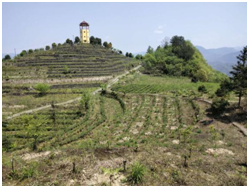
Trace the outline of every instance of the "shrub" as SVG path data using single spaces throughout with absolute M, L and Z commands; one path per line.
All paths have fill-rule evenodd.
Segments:
M 213 115 L 219 115 L 223 113 L 228 105 L 229 105 L 228 101 L 223 98 L 219 99 L 220 98 L 216 98 L 216 100 L 215 98 L 211 106 L 211 110 Z
M 64 69 L 63 73 L 66 74 L 70 73 L 70 70 L 66 64 L 64 67 Z
M 129 182 L 130 180 L 132 184 L 137 184 L 142 182 L 146 171 L 146 169 L 143 165 L 138 162 L 135 162 L 132 167 L 132 169 L 131 173 L 129 177 Z
M 90 107 L 91 93 L 88 91 L 84 91 L 80 101 L 80 109 L 84 111 L 87 111 Z
M 10 60 L 11 59 L 10 55 L 6 54 L 8 55 L 5 55 L 4 60 Z
M 38 85 L 37 83 L 34 87 L 34 89 L 38 91 L 40 95 L 44 95 L 49 91 L 50 87 L 49 85 L 40 83 Z
M 198 91 L 201 93 L 207 93 L 207 90 L 205 86 L 203 85 L 202 85 L 198 87 Z
M 50 46 L 46 46 L 45 48 L 46 50 L 50 50 Z

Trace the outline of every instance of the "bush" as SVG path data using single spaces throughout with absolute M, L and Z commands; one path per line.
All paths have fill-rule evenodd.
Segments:
M 7 54 L 7 56 L 6 54 L 4 60 L 10 60 L 11 59 L 10 55 Z
M 45 48 L 46 50 L 50 50 L 50 46 L 46 46 Z
M 207 90 L 205 86 L 203 85 L 202 85 L 198 87 L 198 91 L 202 93 L 207 93 Z
M 219 99 L 220 98 L 216 98 L 216 100 L 215 98 L 211 106 L 211 110 L 213 115 L 219 115 L 223 113 L 228 105 L 229 105 L 228 101 L 223 98 Z
M 38 85 L 37 83 L 34 87 L 34 89 L 38 91 L 40 95 L 44 95 L 49 91 L 50 87 L 49 85 L 40 83 Z
M 84 92 L 81 98 L 80 103 L 80 109 L 84 111 L 88 111 L 90 107 L 91 93 L 88 91 L 84 91 Z
M 132 169 L 131 173 L 129 177 L 129 182 L 130 180 L 132 184 L 137 184 L 142 182 L 146 171 L 146 169 L 143 165 L 138 162 L 135 162 L 132 167 Z

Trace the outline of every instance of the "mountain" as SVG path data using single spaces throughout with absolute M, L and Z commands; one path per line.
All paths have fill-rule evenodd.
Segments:
M 135 56 L 139 54 L 141 55 L 145 55 L 146 53 L 146 51 L 141 51 L 143 52 L 139 52 L 132 54 Z
M 225 47 L 214 49 L 207 49 L 201 46 L 196 46 L 196 47 L 202 54 L 206 60 L 208 64 L 212 66 L 215 69 L 228 75 L 229 76 L 232 69 L 232 66 L 236 64 L 237 60 L 236 56 L 237 57 L 240 53 L 240 50 L 242 50 L 242 47 L 238 48 L 239 47 L 233 48 L 229 47 Z

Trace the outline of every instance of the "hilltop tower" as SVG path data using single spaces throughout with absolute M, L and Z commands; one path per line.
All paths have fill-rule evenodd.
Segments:
M 80 28 L 80 37 L 81 43 L 90 43 L 89 36 L 90 35 L 89 32 L 89 24 L 87 22 L 83 21 L 84 22 L 81 22 L 79 26 Z

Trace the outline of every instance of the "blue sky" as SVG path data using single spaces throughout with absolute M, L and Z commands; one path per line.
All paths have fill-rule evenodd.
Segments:
M 62 43 L 68 38 L 72 38 L 79 35 L 79 23 L 84 20 L 90 24 L 90 35 L 102 38 L 102 41 L 112 42 L 113 46 L 125 52 L 130 52 L 135 53 L 145 51 L 150 44 L 153 47 L 159 46 L 163 38 L 181 34 L 195 45 L 199 45 L 208 48 L 231 47 L 237 47 L 246 45 L 247 39 L 247 3 L 171 3 L 167 2 L 163 3 L 85 3 L 2 3 L 2 39 L 3 37 L 2 50 L 3 53 L 13 53 L 15 47 L 18 53 L 25 49 L 33 49 L 43 47 L 50 45 L 54 42 L 58 43 Z

